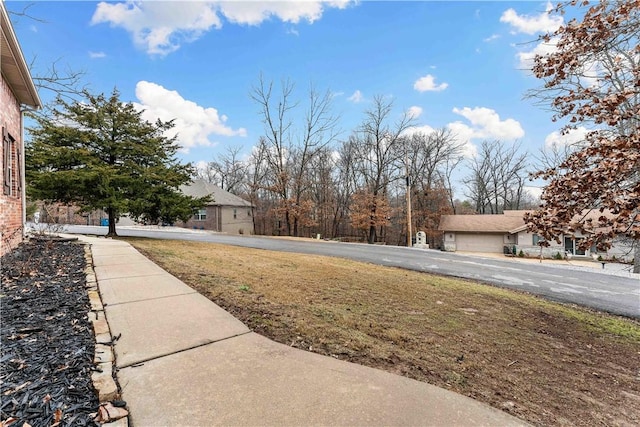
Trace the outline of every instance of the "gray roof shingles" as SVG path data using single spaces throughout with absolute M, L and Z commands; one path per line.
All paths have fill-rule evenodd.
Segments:
M 189 184 L 181 186 L 180 190 L 186 195 L 194 197 L 199 197 L 212 196 L 213 201 L 208 204 L 210 206 L 221 206 L 244 207 L 252 207 L 251 203 L 237 196 L 232 194 L 217 186 L 200 179 L 197 179 Z

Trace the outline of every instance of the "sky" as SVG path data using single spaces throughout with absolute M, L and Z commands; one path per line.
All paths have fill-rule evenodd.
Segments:
M 331 91 L 334 113 L 340 116 L 339 124 L 344 140 L 358 125 L 377 94 L 394 100 L 393 118 L 399 118 L 404 111 L 410 111 L 419 130 L 447 128 L 465 145 L 465 154 L 470 158 L 483 140 L 498 140 L 505 144 L 520 144 L 535 166 L 534 154 L 546 145 L 567 143 L 579 136 L 580 128 L 574 135 L 560 136 L 561 124 L 550 121 L 552 114 L 524 95 L 541 84 L 529 71 L 534 53 L 548 51 L 553 47 L 537 41 L 540 34 L 556 29 L 569 18 L 550 13 L 551 3 L 536 1 L 310 1 L 137 1 L 133 2 L 51 1 L 4 1 L 9 12 L 27 11 L 34 19 L 10 14 L 26 60 L 33 65 L 33 73 L 42 73 L 55 62 L 57 68 L 84 72 L 83 81 L 92 93 L 110 94 L 117 87 L 123 101 L 136 103 L 147 119 L 175 120 L 181 161 L 197 163 L 211 161 L 228 147 L 241 147 L 241 154 L 246 157 L 264 132 L 259 106 L 248 95 L 261 77 L 278 85 L 285 78 L 296 84 L 294 95 L 303 109 L 311 85 L 320 92 Z M 47 103 L 54 95 L 41 90 L 41 98 Z

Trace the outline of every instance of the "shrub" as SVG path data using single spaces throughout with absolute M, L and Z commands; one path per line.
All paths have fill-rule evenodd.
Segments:
M 560 252 L 556 252 L 553 258 L 557 260 L 562 260 L 563 258 L 562 254 Z
M 520 257 L 524 257 L 525 255 L 522 249 L 519 251 L 519 252 L 518 256 Z

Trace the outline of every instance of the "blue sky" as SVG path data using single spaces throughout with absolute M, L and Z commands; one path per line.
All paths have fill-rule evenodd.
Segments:
M 499 139 L 505 144 L 521 143 L 524 150 L 534 153 L 547 144 L 567 142 L 556 133 L 561 124 L 550 122 L 551 114 L 523 98 L 526 91 L 540 84 L 526 69 L 532 52 L 543 52 L 551 47 L 536 42 L 539 34 L 555 29 L 568 18 L 546 13 L 548 2 L 467 1 L 344 1 L 250 2 L 252 1 L 208 2 L 149 1 L 139 2 L 37 1 L 27 11 L 44 22 L 14 16 L 14 26 L 27 61 L 34 60 L 35 74 L 57 61 L 57 67 L 86 71 L 85 80 L 92 93 L 109 93 L 117 86 L 123 100 L 135 102 L 146 110 L 146 118 L 176 119 L 182 161 L 210 161 L 228 146 L 242 146 L 246 156 L 263 131 L 257 106 L 248 95 L 261 73 L 266 80 L 291 79 L 296 85 L 296 96 L 304 104 L 310 83 L 320 91 L 331 90 L 344 138 L 359 124 L 374 95 L 393 96 L 397 116 L 411 108 L 418 126 L 426 129 L 448 127 L 466 144 L 468 156 L 481 141 Z M 20 11 L 31 2 L 5 1 L 8 11 Z M 52 94 L 41 92 L 42 99 L 48 101 Z

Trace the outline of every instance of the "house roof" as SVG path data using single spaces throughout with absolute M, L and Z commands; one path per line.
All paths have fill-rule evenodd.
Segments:
M 0 67 L 2 78 L 6 80 L 8 85 L 11 89 L 19 103 L 30 106 L 34 108 L 38 108 L 42 106 L 41 102 L 26 62 L 11 23 L 3 1 L 0 1 L 0 25 L 1 31 L 0 50 L 1 54 L 0 61 Z
M 524 214 L 533 211 L 521 210 L 506 211 L 502 214 L 490 215 L 442 215 L 439 226 L 439 231 L 476 232 L 489 232 L 514 234 L 526 230 L 527 226 L 524 220 Z M 581 214 L 573 216 L 572 224 L 579 227 L 578 223 L 583 223 L 587 220 L 592 220 L 596 229 L 605 230 L 597 226 L 599 218 L 603 216 L 610 219 L 614 219 L 615 215 L 608 210 L 601 212 L 597 209 L 584 210 Z M 588 233 L 594 231 L 582 229 Z
M 237 196 L 232 194 L 221 188 L 213 184 L 207 182 L 201 179 L 197 179 L 189 184 L 181 186 L 180 190 L 186 195 L 194 197 L 199 197 L 212 196 L 213 201 L 208 204 L 210 206 L 223 206 L 246 207 L 252 207 L 251 203 Z
M 510 233 L 524 225 L 523 215 L 529 211 L 520 210 L 515 211 L 506 211 L 502 214 L 488 215 L 443 215 L 440 220 L 439 230 L 443 231 L 470 232 L 483 232 Z

